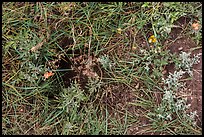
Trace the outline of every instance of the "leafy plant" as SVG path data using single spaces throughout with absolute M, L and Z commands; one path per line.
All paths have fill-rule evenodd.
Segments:
M 193 56 L 193 58 L 190 57 L 191 53 L 181 52 L 179 56 L 179 61 L 180 61 L 179 65 L 177 62 L 176 66 L 177 68 L 182 69 L 185 71 L 187 71 L 187 72 L 191 77 L 193 74 L 192 70 L 193 64 L 198 64 L 199 62 L 200 57 L 199 56 L 198 54 Z
M 66 88 L 63 89 L 60 95 L 61 97 L 61 103 L 62 103 L 59 108 L 63 109 L 66 113 L 69 113 L 73 111 L 77 111 L 78 110 L 76 109 L 80 107 L 80 103 L 83 103 L 81 102 L 87 100 L 87 97 L 85 96 L 83 92 L 85 91 L 81 90 L 79 84 L 75 82 L 76 83 L 72 83 L 70 87 Z
M 195 127 L 195 118 L 196 112 L 191 112 L 188 114 L 187 112 L 190 106 L 188 105 L 187 104 L 187 98 L 179 98 L 176 96 L 176 92 L 182 87 L 184 86 L 184 83 L 179 82 L 179 80 L 183 75 L 185 72 L 181 70 L 178 72 L 175 71 L 174 74 L 170 74 L 167 79 L 163 80 L 164 84 L 166 84 L 164 87 L 164 92 L 161 103 L 159 104 L 158 108 L 155 109 L 154 112 L 150 112 L 147 114 L 153 122 L 153 126 L 154 125 L 156 124 L 158 128 L 159 121 L 162 122 L 170 123 L 174 121 L 175 120 L 180 119 L 186 121 L 186 124 L 188 124 L 191 126 Z

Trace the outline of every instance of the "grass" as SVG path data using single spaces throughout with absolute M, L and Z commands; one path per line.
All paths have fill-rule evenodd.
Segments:
M 174 23 L 181 17 L 189 17 L 191 25 L 196 18 L 202 26 L 202 3 L 197 2 L 193 3 L 167 2 L 129 2 L 131 3 L 117 2 L 102 3 L 96 2 L 68 2 L 39 2 L 35 3 L 29 2 L 4 2 L 2 6 L 3 11 L 2 20 L 2 58 L 2 134 L 6 135 L 15 134 L 49 134 L 56 135 L 79 134 L 142 134 L 146 133 L 155 134 L 202 134 L 202 128 L 194 124 L 194 118 L 190 119 L 189 113 L 187 113 L 188 108 L 181 110 L 175 108 L 175 104 L 179 102 L 177 96 L 170 92 L 168 92 L 176 101 L 160 98 L 162 101 L 158 104 L 156 94 L 168 94 L 164 87 L 166 81 L 162 79 L 165 66 L 171 63 L 175 63 L 179 66 L 184 66 L 190 73 L 192 65 L 182 64 L 182 59 L 178 60 L 179 56 L 171 54 L 163 42 L 171 38 L 170 32 L 175 27 Z M 201 30 L 194 32 L 189 24 L 184 30 L 182 36 L 191 36 L 199 48 L 202 39 Z M 44 73 L 51 71 L 55 74 L 46 79 L 44 77 Z M 149 37 L 153 35 L 157 38 L 155 43 L 149 43 Z M 142 124 L 141 117 L 146 118 L 149 123 Z M 136 128 L 142 129 L 136 132 L 129 132 Z M 167 114 L 171 114 L 172 119 L 166 119 Z M 177 92 L 171 87 L 165 87 L 171 91 Z M 83 86 L 84 77 L 89 77 Z M 71 77 L 76 73 L 77 77 Z M 147 42 L 146 46 L 142 41 Z M 196 58 L 192 60 L 196 63 Z M 186 106 L 185 101 L 182 105 Z M 130 95 L 126 93 L 133 93 Z

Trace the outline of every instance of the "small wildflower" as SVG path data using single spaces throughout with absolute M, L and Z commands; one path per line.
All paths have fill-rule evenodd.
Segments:
M 44 75 L 45 79 L 49 78 L 51 76 L 55 74 L 51 72 L 46 72 Z
M 198 23 L 193 23 L 192 26 L 193 30 L 197 31 L 198 29 L 199 31 L 200 25 L 199 23 Z
M 148 42 L 151 43 L 155 43 L 157 40 L 155 36 L 153 35 L 149 37 Z
M 121 28 L 118 28 L 117 31 L 118 34 L 121 34 L 122 30 Z

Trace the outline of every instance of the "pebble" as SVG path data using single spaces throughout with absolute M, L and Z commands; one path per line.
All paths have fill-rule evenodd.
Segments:
M 180 51 L 184 48 L 182 47 L 178 48 L 178 50 Z

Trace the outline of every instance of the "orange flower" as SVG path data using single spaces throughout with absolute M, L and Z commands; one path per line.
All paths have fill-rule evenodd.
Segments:
M 197 30 L 196 31 L 199 29 L 200 25 L 199 23 L 193 23 L 192 26 L 193 30 Z
M 44 75 L 45 79 L 49 78 L 51 76 L 55 74 L 51 72 L 46 72 Z
M 151 43 L 155 43 L 157 40 L 155 36 L 153 35 L 149 37 L 148 42 Z

